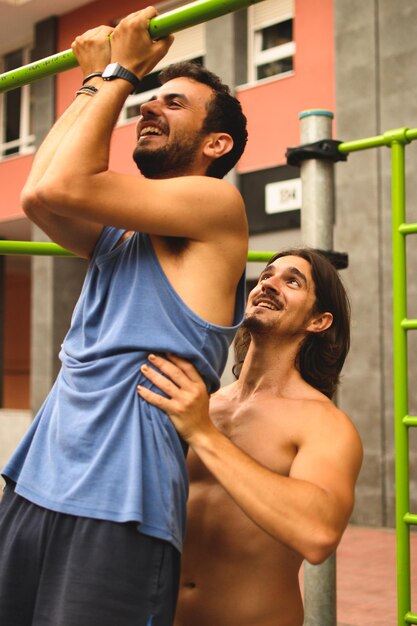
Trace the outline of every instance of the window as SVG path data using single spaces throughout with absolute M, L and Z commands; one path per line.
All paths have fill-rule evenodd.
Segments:
M 34 150 L 34 145 L 35 135 L 33 134 L 32 123 L 30 91 L 30 85 L 7 92 L 0 96 L 0 159 L 11 155 L 24 154 L 31 154 Z M 30 62 L 30 53 L 29 48 L 23 48 L 4 55 L 0 61 L 2 72 L 7 72 L 27 64 Z
M 249 81 L 251 82 L 287 74 L 293 71 L 294 66 L 295 43 L 293 39 L 293 0 L 266 0 L 249 8 L 248 20 L 249 34 Z

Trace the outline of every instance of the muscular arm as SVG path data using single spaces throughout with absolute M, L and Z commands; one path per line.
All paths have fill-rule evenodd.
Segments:
M 36 153 L 30 174 L 22 191 L 21 198 L 23 208 L 28 217 L 50 236 L 56 242 L 72 251 L 80 256 L 89 257 L 91 253 L 102 227 L 97 223 L 89 222 L 75 215 L 61 215 L 56 212 L 52 212 L 46 203 L 41 201 L 37 190 L 40 182 L 56 157 L 59 150 L 66 138 L 84 110 L 91 105 L 91 98 L 87 95 L 79 95 L 71 104 L 54 125 Z M 95 42 L 93 55 L 89 52 L 80 55 L 80 60 L 85 76 L 95 71 L 101 71 L 108 63 L 110 59 L 110 50 L 108 36 L 113 29 L 103 26 L 85 33 L 83 41 L 89 42 L 88 46 L 91 50 L 91 43 Z M 100 78 L 93 78 L 88 83 L 97 86 L 102 82 Z
M 102 228 L 100 224 L 87 221 L 75 216 L 63 215 L 51 211 L 46 203 L 42 201 L 37 192 L 36 187 L 53 158 L 64 137 L 70 129 L 77 118 L 89 102 L 88 96 L 82 96 L 76 99 L 54 126 L 39 149 L 35 157 L 31 172 L 21 195 L 22 206 L 29 219 L 40 227 L 52 240 L 82 257 L 89 258 Z
M 108 170 L 111 135 L 123 105 L 132 88 L 130 82 L 121 79 L 102 83 L 99 91 L 74 121 L 37 187 L 37 199 L 58 217 L 83 219 L 94 225 L 105 224 L 161 236 L 178 236 L 197 240 L 214 241 L 221 231 L 229 240 L 246 237 L 243 204 L 237 190 L 223 181 L 200 176 L 187 176 L 162 180 L 150 180 L 140 176 L 128 176 Z M 112 33 L 111 61 L 119 63 L 141 78 L 164 56 L 172 40 L 152 42 L 147 29 L 150 17 L 155 14 L 150 8 L 124 19 Z
M 111 219 L 106 221 L 107 213 L 93 211 L 108 191 L 101 187 L 101 181 L 94 187 L 89 177 L 92 171 L 101 172 L 107 168 L 110 149 L 110 138 L 122 106 L 131 89 L 130 83 L 120 80 L 113 91 L 114 97 L 105 99 L 104 106 L 96 107 L 90 95 L 80 94 L 53 127 L 37 153 L 31 172 L 22 194 L 23 208 L 30 219 L 39 225 L 53 240 L 80 255 L 89 258 L 104 224 L 112 224 Z M 132 32 L 127 46 L 118 33 L 106 25 L 91 30 L 76 38 L 72 46 L 85 76 L 103 70 L 112 58 L 109 37 L 111 32 L 119 43 L 115 48 L 132 50 Z M 136 44 L 135 55 L 140 57 L 139 65 L 142 75 L 146 74 L 168 49 L 170 40 L 148 46 L 148 52 Z M 112 207 L 114 213 L 122 202 L 124 189 L 121 189 Z M 95 77 L 88 82 L 99 89 L 104 86 L 101 77 Z M 85 208 L 88 198 L 93 208 L 92 212 Z M 157 13 L 152 9 L 147 9 L 144 13 L 151 15 Z M 152 43 L 148 35 L 148 44 Z
M 175 426 L 201 460 L 250 519 L 274 538 L 298 552 L 312 563 L 320 563 L 335 549 L 348 522 L 353 507 L 355 482 L 361 465 L 362 451 L 358 435 L 348 420 L 341 416 L 325 416 L 314 421 L 320 426 L 315 433 L 310 433 L 300 445 L 292 465 L 289 476 L 282 476 L 259 463 L 239 448 L 219 431 L 209 419 L 208 397 L 201 379 L 192 367 L 182 360 L 172 356 L 175 365 L 158 357 L 152 362 L 174 382 L 169 381 L 149 367 L 144 374 L 170 397 L 166 398 L 145 389 L 138 391 L 143 398 L 160 407 L 168 413 Z M 333 417 L 335 423 L 329 439 L 329 425 Z

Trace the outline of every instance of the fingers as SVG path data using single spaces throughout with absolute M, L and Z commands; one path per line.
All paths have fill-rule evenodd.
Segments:
M 192 363 L 176 355 L 172 354 L 168 354 L 169 360 L 175 364 L 187 377 L 190 381 L 195 382 L 200 382 L 204 385 L 204 381 Z
M 113 31 L 111 27 L 103 25 L 96 28 L 88 30 L 84 34 L 77 36 L 71 46 L 72 50 L 85 74 L 89 74 L 95 71 L 102 71 L 110 61 L 110 55 L 111 51 L 109 38 Z
M 158 16 L 158 11 L 154 7 L 150 6 L 145 9 L 130 13 L 121 20 L 116 28 L 117 32 L 126 28 L 142 28 L 147 31 L 149 31 L 149 23 L 152 18 Z
M 138 393 L 144 400 L 168 413 L 169 405 L 170 400 L 162 396 L 139 384 L 137 388 Z
M 170 378 L 168 378 L 160 373 L 155 369 L 153 367 L 149 367 L 147 364 L 143 364 L 140 369 L 143 375 L 156 387 L 166 394 L 171 398 L 174 396 L 176 391 L 178 391 L 178 386 L 175 385 Z
M 88 30 L 84 33 L 76 37 L 73 43 L 72 42 L 72 47 L 80 45 L 84 45 L 89 42 L 100 43 L 108 43 L 109 38 L 114 29 L 111 26 L 102 25 L 92 29 Z
M 160 54 L 162 59 L 168 51 L 171 46 L 174 42 L 175 38 L 174 35 L 169 35 L 165 37 L 157 40 L 153 41 L 154 46 L 158 46 Z
M 202 392 L 206 393 L 206 387 L 204 381 L 191 363 L 175 355 L 169 355 L 169 360 L 163 357 L 152 354 L 148 355 L 148 358 L 153 367 L 148 366 L 146 363 L 141 366 L 141 372 L 151 383 L 170 398 L 178 399 L 180 395 L 180 391 L 185 391 L 194 396 Z
M 184 388 L 189 388 L 191 383 L 200 383 L 205 386 L 204 382 L 192 363 L 182 358 L 172 354 L 168 355 L 169 359 L 164 358 L 156 355 L 150 354 L 148 357 L 150 362 L 173 381 L 177 387 Z
M 111 60 L 119 63 L 134 73 L 140 79 L 150 72 L 166 54 L 174 39 L 170 36 L 157 41 L 153 41 L 150 36 L 149 29 L 150 20 L 159 14 L 153 6 L 131 14 L 121 20 L 114 30 L 112 38 L 112 47 Z
M 140 385 L 136 388 L 141 398 L 165 412 L 171 420 L 174 426 L 182 437 L 189 442 L 200 432 L 206 432 L 212 425 L 209 416 L 209 395 L 204 382 L 191 364 L 182 358 L 170 355 L 170 359 L 151 354 L 147 357 L 152 365 L 146 363 L 141 366 L 141 371 L 150 383 L 166 395 L 161 395 Z
M 149 6 L 147 7 L 141 11 L 136 12 L 138 13 L 142 13 L 144 17 L 148 19 L 149 20 L 155 17 L 159 14 L 157 10 L 154 6 Z

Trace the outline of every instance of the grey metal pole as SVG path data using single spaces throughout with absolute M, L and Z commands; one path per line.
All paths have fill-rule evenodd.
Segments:
M 334 162 L 311 158 L 301 162 L 302 199 L 301 226 L 302 237 L 305 245 L 326 250 L 333 250 L 334 198 Z M 332 123 L 333 115 L 330 111 L 322 110 L 308 110 L 300 113 L 301 127 L 301 145 L 332 138 Z
M 301 161 L 302 206 L 301 215 L 301 232 L 303 244 L 312 247 L 331 251 L 333 247 L 334 201 L 334 166 L 333 162 L 320 159 L 309 159 Z M 305 615 L 304 626 L 336 626 L 337 622 L 336 613 L 336 556 L 332 555 L 322 564 L 318 565 L 304 564 L 304 597 Z M 332 138 L 332 123 L 333 115 L 330 111 L 322 110 L 311 110 L 300 113 L 301 135 L 301 145 Z

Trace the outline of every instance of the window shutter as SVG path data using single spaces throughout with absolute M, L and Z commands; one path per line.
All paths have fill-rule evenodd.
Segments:
M 201 24 L 176 33 L 174 42 L 167 54 L 158 64 L 153 71 L 157 71 L 172 63 L 202 56 L 205 54 L 205 29 L 204 24 Z
M 251 7 L 252 17 L 252 25 L 255 31 L 256 30 L 289 18 L 294 17 L 294 0 L 264 0 L 261 2 L 256 4 Z

